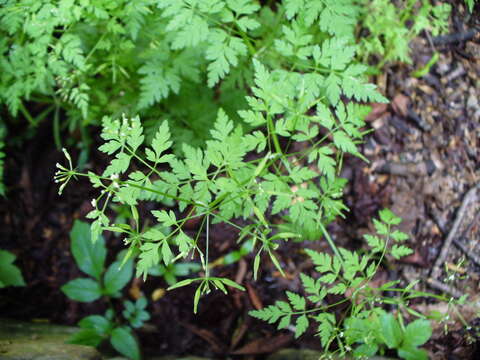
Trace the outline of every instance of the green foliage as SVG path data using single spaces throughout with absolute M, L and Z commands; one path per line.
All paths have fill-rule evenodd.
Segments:
M 129 326 L 119 326 L 115 319 L 113 310 L 109 309 L 104 316 L 96 315 L 88 316 L 82 319 L 78 324 L 81 330 L 76 333 L 69 339 L 69 343 L 74 344 L 85 345 L 97 347 L 105 340 L 109 339 L 110 343 L 114 349 L 129 359 L 137 360 L 141 359 L 140 351 L 136 337 Z M 134 318 L 135 324 L 139 323 L 140 318 Z M 147 319 L 145 315 L 142 319 Z
M 206 229 L 208 242 L 208 223 L 225 222 L 235 226 L 230 220 L 241 217 L 253 222 L 244 235 L 260 245 L 256 255 L 267 254 L 281 272 L 282 271 L 274 253 L 278 240 L 301 237 L 299 233 L 277 232 L 274 217 L 285 217 L 291 224 L 312 231 L 324 229 L 324 225 L 347 208 L 339 201 L 345 181 L 334 176 L 339 168 L 343 154 L 347 152 L 360 157 L 356 144 L 362 137 L 361 130 L 368 107 L 351 102 L 346 106 L 336 97 L 328 101 L 330 84 L 324 85 L 321 76 L 311 78 L 310 74 L 280 70 L 271 71 L 254 59 L 255 77 L 254 96 L 246 97 L 252 108 L 238 112 L 239 116 L 254 129 L 249 133 L 235 125 L 223 110 L 219 110 L 216 120 L 205 148 L 196 148 L 184 143 L 181 156 L 171 154 L 172 142 L 168 124 L 165 120 L 158 129 L 149 146 L 142 146 L 145 138 L 139 117 L 114 120 L 105 116 L 101 136 L 106 142 L 99 149 L 114 158 L 101 175 L 86 173 L 94 187 L 101 188 L 101 195 L 92 201 L 94 209 L 86 216 L 92 220 L 92 238 L 95 242 L 102 230 L 111 230 L 124 235 L 129 255 L 138 254 L 136 276 L 146 277 L 150 268 L 162 262 L 167 266 L 192 252 L 198 253 L 206 271 L 208 259 L 196 240 L 186 234 L 181 226 L 190 218 L 206 217 L 199 232 Z M 104 211 L 110 202 L 131 206 L 132 214 L 138 214 L 137 207 L 140 201 L 153 200 L 161 202 L 166 199 L 177 199 L 181 212 L 189 206 L 194 208 L 185 218 L 178 218 L 174 211 L 155 210 L 151 212 L 160 227 L 173 229 L 166 235 L 156 227 L 142 230 L 136 217 L 134 228 L 129 224 L 111 224 Z M 374 90 L 374 86 L 351 80 L 339 72 L 350 59 L 343 58 L 341 67 L 330 60 L 330 65 L 337 70 L 336 78 L 355 89 L 344 92 L 343 96 L 365 100 L 387 101 Z M 289 148 L 281 149 L 279 137 L 312 142 L 310 146 L 300 153 L 292 152 Z M 56 180 L 65 183 L 72 177 L 79 175 L 70 164 L 68 169 L 60 165 Z M 331 135 L 332 141 L 325 135 L 318 141 L 313 140 L 321 130 Z M 142 164 L 146 171 L 132 170 L 132 163 Z M 319 164 L 324 171 L 313 171 L 308 163 Z M 256 160 L 245 161 L 246 154 L 256 154 Z M 266 135 L 256 128 L 265 126 L 270 130 Z M 264 216 L 270 206 L 271 220 Z M 305 91 L 312 86 L 317 89 L 314 93 Z M 208 285 L 203 285 L 200 292 L 207 291 Z M 332 40 L 326 49 L 337 45 Z M 204 284 L 219 285 L 214 281 L 208 281 Z M 323 55 L 318 54 L 318 61 L 323 61 Z M 274 122 L 273 116 L 283 116 Z M 297 157 L 306 158 L 302 163 Z M 321 50 L 314 47 L 313 52 Z
M 406 234 L 391 230 L 400 220 L 385 209 L 375 223 L 377 234 L 365 238 L 371 250 L 369 256 L 336 247 L 325 227 L 348 210 L 341 198 L 347 180 L 339 178 L 344 157 L 350 155 L 366 160 L 359 150 L 365 134 L 365 118 L 370 110 L 366 103 L 388 101 L 368 80 L 369 68 L 364 60 L 377 53 L 386 61 L 408 60 L 408 41 L 424 28 L 436 33 L 444 28 L 448 7 L 432 6 L 429 1 L 406 1 L 399 10 L 387 0 L 285 0 L 276 2 L 274 10 L 256 0 L 163 0 L 80 2 L 43 0 L 21 12 L 17 11 L 33 0 L 9 1 L 0 14 L 0 30 L 8 33 L 4 44 L 14 56 L 0 58 L 7 70 L 0 77 L 0 84 L 11 91 L 0 94 L 12 113 L 25 110 L 22 102 L 36 96 L 54 97 L 53 110 L 65 109 L 72 124 L 101 122 L 103 145 L 98 149 L 111 159 L 102 173 L 82 172 L 74 168 L 69 153 L 64 150 L 69 165 L 59 165 L 55 177 L 61 193 L 71 178 L 87 177 L 98 193 L 87 216 L 92 222 L 89 245 L 77 251 L 76 261 L 88 261 L 79 268 L 91 277 L 76 280 L 64 286 L 65 293 L 81 301 L 91 301 L 103 296 L 116 297 L 129 280 L 135 262 L 135 276 L 146 279 L 149 274 L 162 274 L 173 289 L 195 283 L 194 312 L 198 310 L 201 296 L 213 290 L 245 289 L 228 278 L 214 276 L 215 265 L 231 263 L 252 253 L 254 278 L 261 276 L 266 258 L 283 274 L 281 262 L 276 251 L 284 241 L 325 238 L 334 255 L 308 252 L 321 276 L 318 280 L 304 274 L 301 278 L 309 297 L 287 292 L 288 301 L 280 301 L 253 315 L 284 328 L 294 323 L 297 337 L 304 333 L 312 321 L 319 324 L 319 335 L 325 349 L 334 341 L 345 351 L 338 327 L 347 325 L 347 320 L 338 321 L 324 306 L 315 316 L 307 310 L 307 300 L 320 304 L 328 294 L 341 295 L 361 304 L 350 317 L 360 318 L 368 299 L 376 303 L 375 290 L 367 285 L 386 256 L 395 260 L 412 252 L 403 243 Z M 238 249 L 212 264 L 209 259 L 210 227 L 221 222 L 239 230 Z M 102 232 L 110 231 L 123 238 L 126 254 L 105 270 L 105 257 L 92 248 L 103 248 Z M 110 337 L 112 345 L 123 352 L 131 341 L 123 324 L 112 325 L 106 313 L 96 338 Z M 125 303 L 125 315 L 134 327 L 146 320 L 141 303 Z M 176 281 L 187 273 L 179 270 L 186 259 L 194 259 L 203 270 L 198 277 Z M 34 60 L 44 68 L 42 86 L 31 81 L 41 78 L 27 69 Z M 44 30 L 45 41 L 32 28 L 37 18 L 52 22 Z M 185 231 L 185 224 L 193 219 L 200 224 L 195 233 Z M 106 215 L 109 208 L 121 209 L 122 215 L 113 221 Z M 145 219 L 139 216 L 145 208 L 152 209 Z M 377 291 L 390 289 L 391 283 Z M 94 325 L 85 328 L 92 334 Z
M 90 226 L 83 222 L 76 220 L 70 234 L 71 242 L 71 250 L 75 260 L 80 269 L 92 278 L 79 278 L 70 281 L 62 287 L 62 291 L 72 300 L 83 302 L 92 302 L 102 298 L 117 298 L 121 296 L 121 291 L 131 279 L 133 272 L 133 261 L 126 259 L 115 261 L 107 269 L 105 262 L 107 253 L 104 240 L 101 235 L 96 241 L 92 241 Z M 104 316 L 98 315 L 87 316 L 79 322 L 80 331 L 73 335 L 69 342 L 73 344 L 79 344 L 93 346 L 99 346 L 104 340 L 109 339 L 112 347 L 125 356 L 131 359 L 137 360 L 141 358 L 138 343 L 132 329 L 141 327 L 144 321 L 149 320 L 149 314 L 145 309 L 147 305 L 145 298 L 140 298 L 135 303 L 124 301 L 124 310 L 122 314 L 125 320 L 126 324 L 119 322 L 113 308 L 109 309 Z
M 81 278 L 75 279 L 62 286 L 62 291 L 70 298 L 77 301 L 86 302 L 94 301 L 104 296 L 119 297 L 122 289 L 131 280 L 133 263 L 130 259 L 124 263 L 120 261 L 113 262 L 106 270 L 105 266 L 106 250 L 103 237 L 99 237 L 95 242 L 92 241 L 90 228 L 88 224 L 78 221 L 76 221 L 70 234 L 71 238 L 71 245 L 72 253 L 79 268 L 85 273 L 94 278 Z
M 277 329 L 286 328 L 292 324 L 295 328 L 295 337 L 299 337 L 306 332 L 311 323 L 316 324 L 322 346 L 327 352 L 335 343 L 339 348 L 335 351 L 342 357 L 351 352 L 356 356 L 372 357 L 384 348 L 397 349 L 400 357 L 408 360 L 427 359 L 426 350 L 419 349 L 430 337 L 432 332 L 429 322 L 424 319 L 417 319 L 404 327 L 401 312 L 394 315 L 381 309 L 383 304 L 395 304 L 408 311 L 407 299 L 417 296 L 414 290 L 394 288 L 398 281 L 386 283 L 377 288 L 371 286 L 371 282 L 384 258 L 389 255 L 397 259 L 410 253 L 410 248 L 397 244 L 406 240 L 409 236 L 392 228 L 402 221 L 386 208 L 379 213 L 380 219 L 374 219 L 376 235 L 365 235 L 365 239 L 369 247 L 368 256 L 340 248 L 338 254 L 332 255 L 305 249 L 320 276 L 316 279 L 303 273 L 300 275 L 306 296 L 286 291 L 288 301 L 279 301 L 263 309 L 251 311 L 250 315 L 272 324 L 277 323 Z M 339 319 L 328 309 L 348 301 L 351 305 L 345 318 Z M 345 299 L 333 304 L 324 303 L 328 294 L 341 295 Z M 384 297 L 380 294 L 386 291 L 400 291 L 401 296 L 398 298 Z M 313 309 L 307 309 L 307 300 L 316 305 Z
M 10 251 L 0 250 L 0 289 L 9 286 L 25 286 L 25 283 L 23 277 L 19 268 L 13 264 L 16 258 Z
M 368 35 L 361 38 L 360 47 L 360 52 L 366 60 L 370 54 L 376 54 L 380 56 L 381 61 L 381 65 L 389 61 L 399 61 L 411 63 L 409 47 L 409 43 L 424 30 L 428 31 L 435 36 L 448 30 L 448 18 L 450 14 L 451 6 L 446 3 L 441 3 L 433 6 L 429 1 L 424 1 L 408 0 L 400 2 L 400 6 L 395 5 L 392 1 L 386 0 L 373 0 L 366 2 L 366 6 L 362 7 L 362 13 L 364 17 L 363 24 L 368 31 Z
M 429 321 L 424 319 L 417 319 L 404 326 L 400 317 L 397 317 L 380 309 L 375 309 L 375 311 L 361 313 L 356 317 L 350 317 L 345 322 L 345 340 L 347 345 L 358 344 L 353 353 L 356 357 L 366 356 L 368 357 L 373 356 L 384 347 L 391 349 L 396 349 L 400 358 L 408 360 L 419 360 L 428 359 L 427 352 L 423 349 L 419 349 L 418 347 L 425 344 L 432 335 L 432 329 Z
M 147 301 L 144 297 L 140 298 L 134 303 L 127 301 L 124 302 L 124 310 L 122 313 L 123 317 L 128 320 L 128 321 L 133 328 L 140 328 L 144 322 L 150 319 L 150 315 L 145 309 L 147 306 Z
M 81 270 L 88 275 L 90 275 L 98 281 L 100 278 L 104 269 L 104 265 L 106 257 L 106 249 L 103 240 L 92 243 L 90 235 L 90 228 L 88 224 L 80 221 L 75 221 L 72 229 L 70 233 L 72 253 L 76 262 Z
M 465 0 L 465 2 L 467 5 L 470 12 L 473 12 L 473 8 L 474 8 L 476 0 Z
M 0 9 L 0 102 L 6 105 L 13 116 L 20 114 L 34 126 L 45 118 L 54 118 L 57 145 L 61 143 L 60 130 L 97 123 L 104 115 L 140 113 L 149 130 L 155 132 L 160 117 L 167 118 L 175 136 L 188 138 L 198 145 L 208 138 L 208 129 L 214 120 L 213 115 L 222 107 L 231 116 L 244 106 L 244 97 L 253 81 L 251 59 L 255 58 L 274 69 L 292 69 L 313 72 L 326 79 L 329 98 L 335 102 L 341 93 L 358 94 L 357 99 L 367 100 L 374 96 L 371 87 L 361 87 L 356 80 L 362 78 L 366 68 L 348 66 L 357 54 L 364 58 L 375 53 L 384 57 L 385 61 L 408 61 L 408 42 L 425 28 L 435 34 L 445 29 L 448 5 L 431 5 L 430 1 L 409 0 L 400 3 L 400 9 L 389 0 L 284 0 L 277 3 L 275 12 L 255 0 L 230 1 L 210 0 L 158 0 L 120 1 L 3 0 Z M 25 106 L 32 102 L 39 103 L 41 111 L 33 113 Z M 368 35 L 356 39 L 359 27 L 366 29 Z M 59 118 L 60 109 L 67 115 L 62 123 Z

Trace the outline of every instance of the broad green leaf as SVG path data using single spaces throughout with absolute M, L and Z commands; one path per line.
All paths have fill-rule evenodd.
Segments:
M 133 272 L 133 261 L 134 260 L 130 259 L 121 267 L 121 261 L 117 261 L 111 264 L 107 270 L 104 277 L 104 283 L 105 291 L 104 289 L 106 295 L 117 295 L 120 290 L 129 282 L 132 276 Z
M 372 357 L 377 353 L 378 349 L 378 345 L 374 344 L 363 344 L 355 348 L 355 349 L 353 353 L 355 357 L 364 357 L 368 358 Z
M 24 280 L 20 271 L 17 266 L 13 265 L 16 257 L 11 253 L 7 251 L 0 250 L 0 288 L 7 286 L 24 286 L 25 284 Z
M 404 336 L 404 341 L 401 347 L 408 346 L 413 346 L 413 347 L 422 345 L 426 343 L 432 334 L 432 329 L 429 321 L 422 319 L 418 319 L 406 325 Z
M 97 334 L 101 336 L 105 336 L 109 333 L 112 323 L 108 319 L 103 316 L 97 315 L 92 315 L 84 318 L 77 324 L 84 329 L 90 329 L 95 330 Z
M 95 347 L 99 346 L 104 339 L 105 338 L 98 334 L 96 330 L 89 328 L 81 329 L 70 337 L 67 342 L 70 344 L 83 345 Z
M 398 350 L 398 354 L 402 359 L 409 360 L 428 360 L 428 354 L 425 350 L 414 347 L 403 346 Z
M 130 359 L 137 360 L 141 360 L 140 349 L 138 343 L 132 332 L 129 328 L 125 327 L 118 327 L 112 331 L 110 341 L 114 349 L 123 355 Z
M 102 290 L 99 283 L 93 279 L 87 278 L 79 278 L 69 282 L 61 287 L 61 290 L 71 299 L 76 301 L 85 302 L 90 302 L 94 301 L 98 299 L 102 296 Z
M 386 344 L 390 348 L 397 348 L 401 344 L 403 339 L 403 335 L 402 331 L 398 322 L 392 314 L 384 313 L 380 318 L 381 334 Z
M 101 235 L 95 243 L 92 243 L 90 225 L 84 222 L 76 220 L 70 233 L 71 243 L 71 249 L 76 262 L 78 266 L 82 271 L 98 280 L 100 280 L 101 275 L 104 270 L 104 266 L 106 255 L 106 250 L 103 237 Z

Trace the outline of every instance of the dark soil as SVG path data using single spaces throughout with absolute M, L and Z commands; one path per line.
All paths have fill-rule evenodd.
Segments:
M 372 229 L 371 219 L 384 207 L 388 207 L 404 219 L 402 229 L 411 235 L 410 244 L 416 252 L 401 262 L 395 262 L 379 276 L 383 279 L 409 281 L 421 279 L 418 289 L 454 295 L 468 294 L 472 300 L 459 310 L 471 326 L 468 330 L 453 317 L 446 334 L 442 326 L 437 328 L 427 347 L 433 359 L 479 359 L 480 307 L 479 285 L 480 273 L 480 222 L 478 217 L 480 188 L 460 213 L 460 207 L 468 191 L 480 183 L 480 14 L 469 17 L 457 7 L 453 14 L 451 31 L 455 36 L 446 40 L 430 39 L 427 34 L 412 44 L 413 66 L 391 64 L 383 76 L 376 79 L 378 86 L 392 101 L 390 105 L 374 104 L 368 125 L 376 130 L 365 142 L 363 151 L 370 160 L 369 164 L 353 158 L 347 159 L 342 175 L 350 180 L 345 199 L 351 210 L 347 218 L 330 225 L 333 238 L 343 246 L 357 248 L 361 246 L 361 235 Z M 50 124 L 45 122 L 36 131 L 36 136 L 16 147 L 7 148 L 5 183 L 9 194 L 0 203 L 0 248 L 14 252 L 28 286 L 3 289 L 0 293 L 0 315 L 25 320 L 43 320 L 64 324 L 74 324 L 84 316 L 105 311 L 106 307 L 100 300 L 90 305 L 71 301 L 59 290 L 66 282 L 81 275 L 70 253 L 69 232 L 75 219 L 83 219 L 95 194 L 88 182 L 80 180 L 70 183 L 62 197 L 57 195 L 57 186 L 52 181 L 56 162 L 62 161 L 62 155 L 54 145 Z M 284 297 L 284 290 L 301 291 L 297 274 L 312 268 L 300 251 L 306 246 L 326 250 L 324 241 L 310 243 L 289 243 L 278 251 L 287 277 L 282 278 L 266 258 L 260 279 L 254 283 L 251 271 L 253 258 L 249 255 L 236 264 L 214 269 L 217 275 L 239 280 L 248 288 L 246 292 L 233 292 L 226 296 L 216 291 L 201 299 L 198 315 L 193 314 L 193 288 L 178 289 L 150 302 L 149 309 L 152 316 L 149 326 L 139 332 L 140 340 L 147 353 L 225 357 L 230 354 L 252 358 L 289 346 L 320 348 L 313 331 L 295 342 L 290 331 L 277 332 L 273 327 L 248 317 L 249 310 Z M 236 249 L 234 229 L 223 224 L 212 227 L 213 259 Z M 133 280 L 127 296 L 134 298 L 141 293 L 150 298 L 154 292 L 169 287 L 162 278 L 151 277 L 147 282 Z M 412 72 L 428 62 L 434 51 L 441 53 L 439 60 L 424 78 L 413 78 Z M 436 269 L 435 264 L 452 227 L 455 232 L 441 267 Z M 111 255 L 122 248 L 121 240 L 107 234 L 107 242 Z M 93 153 L 88 164 L 91 169 L 101 169 L 105 161 L 99 154 Z M 421 312 L 438 309 L 442 306 L 422 300 L 415 304 Z M 436 282 L 444 282 L 447 277 L 451 280 L 446 288 L 440 288 Z M 458 34 L 474 31 L 467 41 Z

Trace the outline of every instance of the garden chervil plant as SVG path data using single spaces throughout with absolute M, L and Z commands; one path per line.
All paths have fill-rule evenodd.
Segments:
M 409 0 L 398 9 L 388 0 L 286 0 L 265 4 L 255 0 L 181 0 L 177 1 L 141 0 L 133 2 L 126 0 L 79 1 L 57 0 L 2 0 L 0 8 L 0 103 L 5 105 L 9 113 L 0 121 L 13 122 L 18 118 L 24 118 L 34 130 L 44 119 L 52 119 L 54 139 L 58 148 L 75 145 L 82 147 L 82 159 L 78 162 L 83 165 L 88 157 L 91 140 L 89 125 L 98 125 L 105 114 L 117 118 L 124 112 L 128 117 L 141 116 L 149 144 L 162 120 L 167 119 L 172 133 L 177 140 L 173 146 L 181 153 L 181 142 L 188 142 L 195 146 L 204 146 L 216 114 L 221 107 L 235 122 L 239 120 L 236 112 L 246 107 L 245 97 L 253 83 L 254 73 L 251 58 L 255 58 L 271 69 L 293 69 L 298 72 L 315 74 L 316 82 L 328 84 L 328 95 L 334 103 L 343 92 L 349 97 L 360 92 L 356 80 L 366 72 L 367 66 L 346 67 L 352 62 L 352 52 L 366 60 L 375 54 L 383 57 L 379 67 L 388 61 L 409 61 L 409 41 L 424 29 L 434 33 L 445 30 L 449 7 L 440 4 L 432 5 L 430 1 Z M 61 133 L 80 129 L 81 142 L 76 138 L 62 138 Z M 322 45 L 325 59 L 312 58 L 312 48 Z
M 379 50 L 359 45 L 355 29 L 364 26 L 374 29 L 375 15 L 366 24 L 365 4 L 371 2 L 284 0 L 272 8 L 253 1 L 186 0 L 157 2 L 152 0 L 129 10 L 137 14 L 137 26 L 127 30 L 119 20 L 129 6 L 122 2 L 111 4 L 91 26 L 100 38 L 90 42 L 88 60 L 92 65 L 74 79 L 97 91 L 98 99 L 89 98 L 88 118 L 96 122 L 101 118 L 103 145 L 98 149 L 112 158 L 103 173 L 81 172 L 74 168 L 69 153 L 64 149 L 69 165 L 59 165 L 55 178 L 60 184 L 60 194 L 72 177 L 87 177 L 99 192 L 87 217 L 92 220 L 92 242 L 98 241 L 103 231 L 112 231 L 123 237 L 127 250 L 122 262 L 136 261 L 136 276 L 144 278 L 161 263 L 166 269 L 183 259 L 195 257 L 204 270 L 201 276 L 176 282 L 169 289 L 195 284 L 194 311 L 198 309 L 201 296 L 214 288 L 227 292 L 228 287 L 244 289 L 230 279 L 214 276 L 209 254 L 211 225 L 223 222 L 239 230 L 239 246 L 252 250 L 254 278 L 262 271 L 262 259 L 267 258 L 283 273 L 276 251 L 283 241 L 321 235 L 330 245 L 333 255 L 319 254 L 323 259 L 330 258 L 332 267 L 325 276 L 337 285 L 325 288 L 313 281 L 315 290 L 345 295 L 348 290 L 354 290 L 373 276 L 380 262 L 336 246 L 326 230 L 327 225 L 348 210 L 341 198 L 346 181 L 338 176 L 346 154 L 365 159 L 358 149 L 366 133 L 364 120 L 370 109 L 366 103 L 387 101 L 368 80 L 369 67 L 357 60 Z M 377 237 L 367 239 L 373 253 L 398 258 L 408 253 L 409 249 L 398 243 L 389 248 L 381 236 L 388 236 L 400 243 L 404 236 L 389 230 L 393 216 L 383 211 Z M 129 211 L 132 221 L 112 222 L 105 213 L 110 204 Z M 156 203 L 157 208 L 149 212 L 154 224 L 141 218 L 138 207 L 147 202 Z M 198 217 L 200 225 L 196 234 L 186 233 L 184 223 Z M 289 297 L 295 310 L 305 311 L 305 300 L 292 293 Z M 305 331 L 309 321 L 306 315 L 297 320 L 297 335 Z M 90 2 L 86 1 L 77 8 L 78 13 L 90 15 Z M 119 93 L 108 97 L 113 84 L 106 80 L 106 74 L 113 78 Z M 403 42 L 402 48 L 392 52 L 392 59 L 409 52 Z M 106 25 L 115 36 L 110 40 L 98 30 Z M 403 14 L 407 17 L 413 13 L 415 2 L 409 1 L 410 6 Z M 393 26 L 405 27 L 407 21 L 392 21 Z M 376 45 L 384 39 L 371 31 Z M 125 46 L 114 47 L 120 37 Z M 391 52 L 395 41 L 385 45 Z M 243 219 L 244 226 L 237 225 L 236 219 Z M 332 339 L 343 344 L 334 333 Z M 357 339 L 346 345 L 351 348 Z
M 261 255 L 266 254 L 282 272 L 274 251 L 278 246 L 278 241 L 301 236 L 296 233 L 277 232 L 273 218 L 279 218 L 309 229 L 321 229 L 335 252 L 339 252 L 325 230 L 325 224 L 347 209 L 341 200 L 344 181 L 336 177 L 343 155 L 348 152 L 360 157 L 356 144 L 362 137 L 363 118 L 368 112 L 368 107 L 351 102 L 346 106 L 339 100 L 340 92 L 329 93 L 330 83 L 322 96 L 317 80 L 306 74 L 281 70 L 271 71 L 254 59 L 255 75 L 254 96 L 246 98 L 252 108 L 238 113 L 253 130 L 245 134 L 241 126 L 236 126 L 221 109 L 204 150 L 183 143 L 183 157 L 166 152 L 172 147 L 168 123 L 163 122 L 149 147 L 140 148 L 144 141 L 143 130 L 139 118 L 116 120 L 104 117 L 102 137 L 106 142 L 99 150 L 115 157 L 101 175 L 79 173 L 70 166 L 66 168 L 60 165 L 56 180 L 66 182 L 73 176 L 88 176 L 94 187 L 101 189 L 101 195 L 92 201 L 94 208 L 87 217 L 92 219 L 92 238 L 96 240 L 104 229 L 123 233 L 128 250 L 127 258 L 138 252 L 137 275 L 145 278 L 150 268 L 162 261 L 167 265 L 192 253 L 198 253 L 206 273 L 205 279 L 197 279 L 200 283 L 200 294 L 208 291 L 210 285 L 225 290 L 224 286 L 236 286 L 230 280 L 208 277 L 208 236 L 210 223 L 224 222 L 238 228 L 231 220 L 242 217 L 252 223 L 241 229 L 242 236 L 253 239 L 255 247 L 254 273 L 257 277 Z M 161 202 L 165 198 L 176 199 L 180 212 L 190 207 L 187 216 L 179 219 L 173 210 L 153 210 L 152 214 L 161 226 L 173 228 L 168 236 L 154 227 L 142 230 L 137 208 L 139 201 L 154 200 Z M 127 204 L 131 207 L 135 227 L 126 224 L 111 224 L 104 212 L 108 202 Z M 374 89 L 373 85 L 363 84 L 356 79 L 346 79 L 347 89 L 356 90 L 353 94 L 346 94 L 358 99 L 385 101 Z M 202 217 L 202 226 L 194 240 L 182 230 L 183 223 L 192 217 Z M 299 152 L 280 144 L 280 137 L 296 141 L 310 141 L 310 146 Z M 332 43 L 328 43 L 323 54 L 319 47 L 312 49 L 312 56 L 320 61 L 325 58 L 330 59 Z M 129 172 L 130 162 L 137 162 L 146 168 L 145 172 L 138 170 Z M 199 247 L 199 236 L 204 230 L 206 239 L 203 246 Z M 248 153 L 257 153 L 257 158 L 250 161 L 244 160 Z M 174 287 L 193 282 L 187 279 Z M 304 89 L 317 86 L 313 93 Z M 328 106 L 335 103 L 333 112 Z M 311 115 L 306 113 L 311 109 L 315 110 Z
M 412 250 L 403 244 L 408 238 L 404 232 L 392 229 L 402 221 L 386 208 L 380 212 L 380 219 L 374 219 L 376 235 L 365 234 L 364 237 L 369 247 L 368 253 L 364 255 L 341 248 L 335 256 L 306 249 L 307 253 L 321 276 L 317 279 L 302 273 L 300 277 L 307 296 L 286 291 L 288 301 L 279 301 L 263 309 L 249 312 L 252 316 L 270 323 L 278 323 L 277 329 L 287 328 L 291 324 L 295 324 L 295 337 L 301 336 L 312 322 L 317 325 L 317 334 L 327 355 L 334 344 L 337 350 L 331 351 L 341 357 L 351 353 L 356 357 L 371 357 L 379 352 L 383 353 L 387 349 L 397 349 L 399 357 L 409 360 L 420 360 L 428 358 L 425 350 L 417 348 L 430 338 L 432 331 L 429 321 L 423 316 L 408 307 L 408 300 L 420 296 L 431 296 L 446 300 L 441 297 L 412 290 L 414 283 L 405 288 L 395 288 L 399 281 L 388 282 L 376 288 L 370 284 L 385 256 L 391 256 L 395 259 L 411 254 Z M 395 315 L 385 312 L 382 307 L 384 304 L 396 305 L 399 309 L 421 317 L 405 326 L 401 310 Z M 338 316 L 330 309 L 342 304 L 349 305 L 345 315 Z M 328 294 L 341 295 L 344 299 L 332 304 L 324 301 Z M 398 298 L 381 295 L 388 291 L 402 293 Z M 308 301 L 316 305 L 310 309 L 306 308 Z
M 155 120 L 162 117 L 169 118 L 171 127 L 177 137 L 200 144 L 209 136 L 207 130 L 220 106 L 232 117 L 245 105 L 244 98 L 252 81 L 251 57 L 273 68 L 291 68 L 305 72 L 315 69 L 327 75 L 331 74 L 328 63 L 316 64 L 309 60 L 313 46 L 324 43 L 335 52 L 337 72 L 342 71 L 340 55 L 355 49 L 365 58 L 373 54 L 384 55 L 386 60 L 408 60 L 408 40 L 424 29 L 436 33 L 445 29 L 447 5 L 432 5 L 430 1 L 408 0 L 398 10 L 389 0 L 282 0 L 270 7 L 254 0 L 144 0 L 132 2 L 127 0 L 80 1 L 52 0 L 2 0 L 0 10 L 0 63 L 3 71 L 0 75 L 0 102 L 5 104 L 13 117 L 20 113 L 34 127 L 44 119 L 52 118 L 56 144 L 60 146 L 62 142 L 60 131 L 98 123 L 104 115 L 140 114 L 148 125 L 149 133 L 154 133 L 157 127 Z M 42 111 L 33 113 L 26 104 L 31 102 L 38 103 Z M 369 36 L 356 39 L 359 26 L 368 30 Z M 333 92 L 339 80 L 333 75 L 329 80 Z M 349 46 L 342 49 L 340 39 L 346 39 Z M 83 131 L 83 141 L 88 142 L 87 132 Z M 361 76 L 361 72 L 346 74 L 355 77 Z M 222 90 L 217 93 L 211 89 L 216 87 Z M 467 0 L 470 8 L 474 0 Z

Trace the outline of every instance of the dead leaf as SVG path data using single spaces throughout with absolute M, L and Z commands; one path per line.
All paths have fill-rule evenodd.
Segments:
M 238 268 L 237 273 L 235 278 L 235 282 L 239 284 L 241 284 L 243 281 L 245 277 L 247 271 L 247 267 L 248 267 L 246 262 L 244 259 L 240 259 Z
M 211 349 L 216 353 L 222 354 L 226 352 L 226 347 L 213 333 L 208 330 L 199 328 L 193 325 L 185 323 L 181 323 L 181 325 L 196 335 L 200 337 L 211 345 Z
M 369 113 L 365 119 L 366 122 L 370 122 L 375 120 L 381 117 L 386 113 L 388 109 L 388 105 L 384 103 L 373 103 L 371 104 L 370 105 L 372 109 L 373 110 Z
M 144 296 L 140 288 L 141 281 L 139 278 L 135 278 L 132 283 L 131 287 L 129 289 L 129 293 L 131 297 L 135 300 L 137 300 L 142 297 Z
M 394 111 L 399 115 L 403 117 L 407 117 L 408 111 L 409 98 L 406 96 L 402 94 L 397 94 L 394 98 L 391 104 Z
M 416 250 L 414 253 L 408 256 L 404 257 L 400 260 L 403 264 L 404 263 L 415 265 L 422 267 L 426 267 L 428 265 L 426 261 L 420 253 Z
M 241 319 L 241 324 L 235 330 L 232 336 L 231 341 L 231 349 L 233 349 L 237 347 L 237 346 L 243 338 L 249 328 L 249 326 L 248 322 L 243 319 Z
M 254 288 L 249 284 L 247 282 L 246 286 L 250 301 L 256 310 L 259 310 L 263 308 L 263 304 Z
M 161 288 L 158 288 L 154 290 L 151 296 L 152 300 L 152 301 L 156 301 L 160 299 L 164 296 L 166 292 L 165 289 Z

